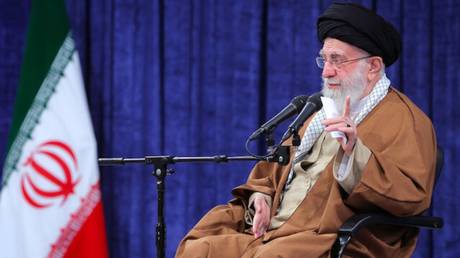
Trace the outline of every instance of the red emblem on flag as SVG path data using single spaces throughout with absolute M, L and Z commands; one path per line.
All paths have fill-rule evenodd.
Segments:
M 78 167 L 77 160 L 73 150 L 66 144 L 60 141 L 52 140 L 40 144 L 25 160 L 24 167 L 27 171 L 22 175 L 21 182 L 21 191 L 27 203 L 36 208 L 45 208 L 50 206 L 60 200 L 62 206 L 70 195 L 74 193 L 74 189 L 80 180 L 80 178 L 74 179 L 78 176 L 76 174 Z

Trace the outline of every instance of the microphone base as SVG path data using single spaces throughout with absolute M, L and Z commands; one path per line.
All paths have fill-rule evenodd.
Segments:
M 290 158 L 290 146 L 286 146 L 282 145 L 284 146 L 279 146 L 272 156 L 269 160 L 271 162 L 276 162 L 284 166 L 289 164 Z

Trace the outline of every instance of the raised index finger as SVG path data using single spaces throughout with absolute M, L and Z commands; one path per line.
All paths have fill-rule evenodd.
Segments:
M 350 115 L 350 96 L 347 96 L 345 101 L 344 106 L 343 116 L 345 117 L 349 117 Z

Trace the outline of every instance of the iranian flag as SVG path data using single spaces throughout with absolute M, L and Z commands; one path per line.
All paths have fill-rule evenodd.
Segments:
M 33 0 L 32 5 L 25 52 L 12 124 L 8 142 L 8 152 L 4 166 L 0 194 L 0 256 L 5 258 L 36 257 L 108 257 L 99 180 L 96 144 L 85 94 L 78 55 L 70 30 L 63 0 Z

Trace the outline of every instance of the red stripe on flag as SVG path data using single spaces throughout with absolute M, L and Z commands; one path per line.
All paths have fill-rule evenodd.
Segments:
M 102 203 L 100 200 L 91 214 L 84 223 L 67 250 L 66 255 L 65 253 L 64 258 L 83 258 L 81 257 L 90 258 L 107 258 L 108 256 L 107 244 L 103 211 Z

